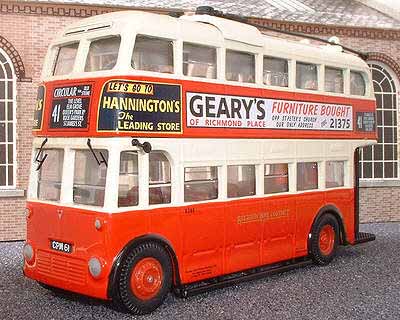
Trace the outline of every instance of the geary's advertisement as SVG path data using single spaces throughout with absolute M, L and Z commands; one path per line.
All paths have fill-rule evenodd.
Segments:
M 353 131 L 353 113 L 351 105 L 329 104 L 314 102 L 272 99 L 266 99 L 258 97 L 223 95 L 189 92 L 186 93 L 187 113 L 187 127 L 243 128 L 248 129 L 282 129 L 305 130 L 322 130 Z

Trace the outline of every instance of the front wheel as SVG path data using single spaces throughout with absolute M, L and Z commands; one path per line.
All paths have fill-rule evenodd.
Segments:
M 117 286 L 118 298 L 116 302 L 121 305 L 131 313 L 136 315 L 150 313 L 162 304 L 171 288 L 172 282 L 172 268 L 170 258 L 165 249 L 157 243 L 152 242 L 148 242 L 139 245 L 131 250 L 123 261 L 118 276 Z
M 316 264 L 322 265 L 326 265 L 330 263 L 333 259 L 335 257 L 339 240 L 339 225 L 336 218 L 330 214 L 325 214 L 319 218 L 313 226 L 311 233 L 310 244 L 310 255 L 313 260 Z

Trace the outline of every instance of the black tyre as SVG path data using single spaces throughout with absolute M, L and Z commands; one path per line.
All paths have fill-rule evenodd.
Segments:
M 311 257 L 316 264 L 321 265 L 327 265 L 332 261 L 336 254 L 337 249 L 339 242 L 339 225 L 336 218 L 331 214 L 323 214 L 314 224 L 312 228 L 310 241 L 309 244 L 309 252 Z
M 169 255 L 166 251 L 160 244 L 152 242 L 146 242 L 130 250 L 125 259 L 121 262 L 121 266 L 117 275 L 116 290 L 117 297 L 114 300 L 119 306 L 124 308 L 131 313 L 136 315 L 150 313 L 162 304 L 171 288 L 172 282 L 172 270 L 171 261 Z

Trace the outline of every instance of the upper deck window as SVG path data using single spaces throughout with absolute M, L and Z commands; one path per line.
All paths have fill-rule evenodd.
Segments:
M 288 60 L 279 58 L 265 56 L 263 66 L 263 80 L 264 84 L 271 86 L 275 86 L 288 87 Z
M 330 67 L 325 67 L 325 91 L 329 92 L 338 93 L 343 93 L 344 91 L 344 81 L 343 70 L 341 69 Z
M 99 165 L 90 150 L 77 150 L 75 153 L 75 167 L 74 172 L 73 195 L 73 199 L 74 203 L 98 206 L 103 206 L 104 202 L 106 177 L 107 171 L 107 166 L 104 164 Z M 95 149 L 94 151 L 98 156 L 100 158 L 99 154 L 102 153 L 104 158 L 108 161 L 108 151 Z
M 44 160 L 39 172 L 38 179 L 37 197 L 41 200 L 56 201 L 60 201 L 61 185 L 62 175 L 64 155 L 64 150 L 60 149 L 49 149 L 42 152 L 47 156 Z
M 134 69 L 164 73 L 174 73 L 173 56 L 173 41 L 165 39 L 155 38 L 141 35 L 137 35 L 131 63 Z
M 241 52 L 230 50 L 226 50 L 226 80 L 251 83 L 255 83 L 255 56 L 249 53 Z
M 296 62 L 296 87 L 300 89 L 311 90 L 318 90 L 318 69 L 317 65 L 309 63 Z
M 364 78 L 362 72 L 352 71 L 350 73 L 350 94 L 353 95 L 357 95 L 364 96 L 366 93 L 366 86 Z
M 105 70 L 110 70 L 116 65 L 121 39 L 118 35 L 114 37 L 111 37 L 92 41 L 90 45 L 85 67 L 85 72 L 89 72 Z
M 216 59 L 217 55 L 216 52 L 216 48 L 199 45 L 195 44 L 185 43 L 183 45 L 183 74 L 187 76 L 208 78 L 209 79 L 216 79 L 217 64 Z
M 58 52 L 56 60 L 54 67 L 53 74 L 55 76 L 64 75 L 68 74 L 72 72 L 75 61 L 76 56 L 78 49 L 79 43 L 73 43 L 68 45 L 62 46 L 58 48 Z

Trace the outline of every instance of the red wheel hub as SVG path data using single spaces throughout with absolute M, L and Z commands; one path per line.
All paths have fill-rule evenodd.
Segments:
M 334 247 L 335 239 L 335 233 L 334 228 L 330 225 L 325 225 L 321 230 L 319 236 L 319 246 L 320 250 L 323 255 L 329 255 L 332 251 Z
M 130 282 L 131 287 L 132 291 L 136 297 L 142 300 L 148 300 L 156 296 L 159 292 L 161 288 L 163 280 L 163 272 L 162 267 L 159 261 L 152 257 L 148 257 L 141 260 L 136 264 L 132 271 Z

